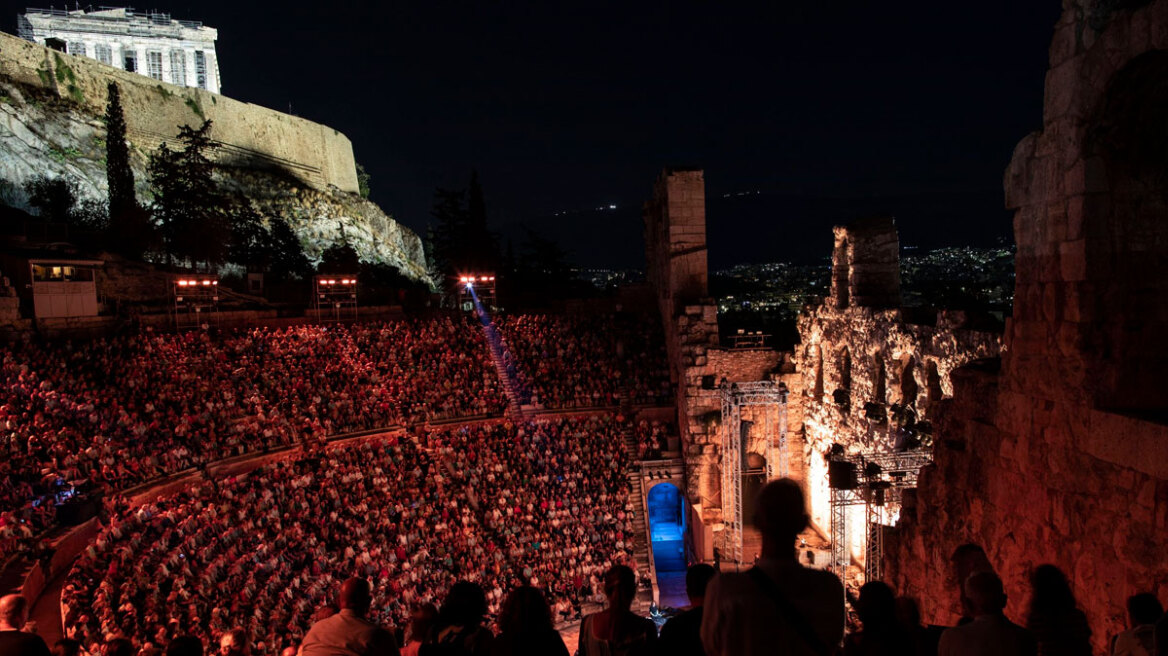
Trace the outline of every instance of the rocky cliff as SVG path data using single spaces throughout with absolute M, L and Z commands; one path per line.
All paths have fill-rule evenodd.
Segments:
M 199 125 L 205 117 L 214 120 L 212 136 L 221 146 L 218 157 L 223 184 L 249 199 L 265 218 L 286 220 L 297 233 L 310 257 L 342 240 L 352 244 L 363 261 L 392 265 L 413 280 L 428 280 L 421 239 L 354 191 L 351 148 L 344 136 L 330 128 L 203 91 L 177 87 L 53 51 L 0 34 L 0 178 L 0 202 L 28 210 L 24 184 L 39 176 L 62 177 L 75 181 L 80 199 L 106 199 L 104 104 L 106 83 L 116 80 L 121 86 L 139 200 L 145 204 L 151 200 L 145 172 L 150 153 L 164 142 L 172 142 L 180 124 Z

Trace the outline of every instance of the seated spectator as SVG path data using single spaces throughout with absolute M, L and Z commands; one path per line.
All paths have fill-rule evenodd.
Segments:
M 809 523 L 803 495 L 798 483 L 786 478 L 768 483 L 759 495 L 753 520 L 762 537 L 761 558 L 753 569 L 743 574 L 722 573 L 712 581 L 707 594 L 702 627 L 702 638 L 707 652 L 713 656 L 749 656 L 778 653 L 801 654 L 828 654 L 838 649 L 843 637 L 845 614 L 843 585 L 834 574 L 804 567 L 797 561 L 796 537 Z
M 965 584 L 963 592 L 973 619 L 965 624 L 946 630 L 941 636 L 938 652 L 939 656 L 1034 656 L 1038 653 L 1036 640 L 1030 632 L 1007 619 L 1003 613 L 1007 598 L 997 574 L 983 571 L 971 575 Z
M 639 656 L 653 653 L 657 640 L 657 628 L 651 620 L 632 614 L 631 608 L 636 592 L 635 574 L 627 566 L 617 565 L 608 570 L 604 577 L 604 593 L 609 605 L 607 609 L 585 617 L 580 627 L 578 650 L 578 656 Z
M 401 651 L 402 656 L 417 656 L 420 648 L 432 631 L 438 615 L 437 607 L 430 603 L 416 605 L 411 613 L 408 629 L 405 635 L 405 644 Z
M 247 634 L 245 630 L 237 627 L 223 634 L 220 639 L 219 656 L 246 656 L 249 652 Z
M 1150 593 L 1142 593 L 1131 596 L 1127 601 L 1127 608 L 1130 628 L 1114 637 L 1111 649 L 1112 656 L 1155 656 L 1155 623 L 1164 615 L 1164 610 L 1157 597 Z
M 705 652 L 701 639 L 701 628 L 705 595 L 709 583 L 717 573 L 712 566 L 704 563 L 690 566 L 686 574 L 686 590 L 690 605 L 688 609 L 669 619 L 661 629 L 659 649 L 661 653 L 682 656 L 704 656 Z
M 56 641 L 53 646 L 52 651 L 52 656 L 80 656 L 81 652 L 81 645 L 78 641 L 65 638 Z
M 103 644 L 101 651 L 101 656 L 135 656 L 135 651 L 133 644 L 129 639 L 118 637 L 112 637 Z
M 371 586 L 367 580 L 351 577 L 342 584 L 338 604 L 341 610 L 336 614 L 313 625 L 305 637 L 298 653 L 302 656 L 398 656 L 399 651 L 391 633 L 365 619 L 372 602 Z
M 492 656 L 568 656 L 568 651 L 562 638 L 553 626 L 551 609 L 540 589 L 528 586 L 520 586 L 509 593 L 503 604 L 498 622 L 499 634 L 495 640 L 491 652 Z
M 40 636 L 23 631 L 28 619 L 29 605 L 25 597 L 19 594 L 10 594 L 0 598 L 0 656 L 50 656 L 50 652 L 44 640 Z
M 490 630 L 482 626 L 487 610 L 487 601 L 483 588 L 474 582 L 460 581 L 452 585 L 440 609 L 431 637 L 419 650 L 420 656 L 484 656 L 491 653 L 494 637 Z

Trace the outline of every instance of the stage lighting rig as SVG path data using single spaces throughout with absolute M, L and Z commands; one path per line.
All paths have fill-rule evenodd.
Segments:
M 356 320 L 358 316 L 358 281 L 356 275 L 336 274 L 334 275 L 317 275 L 314 280 L 314 303 L 318 322 L 327 321 L 335 321 Z

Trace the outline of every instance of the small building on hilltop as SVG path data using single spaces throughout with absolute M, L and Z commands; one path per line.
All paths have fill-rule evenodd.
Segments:
M 215 47 L 218 31 L 197 21 L 177 20 L 165 13 L 135 11 L 130 8 L 113 8 L 68 10 L 28 8 L 18 18 L 18 31 L 21 38 L 73 55 L 88 57 L 110 66 L 179 86 L 193 87 L 220 94 L 221 84 Z

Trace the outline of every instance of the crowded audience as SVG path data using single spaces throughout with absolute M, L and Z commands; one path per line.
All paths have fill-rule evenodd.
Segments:
M 302 643 L 314 615 L 330 600 L 340 582 L 353 575 L 368 578 L 383 601 L 355 618 L 404 631 L 420 605 L 440 603 L 460 578 L 472 581 L 484 590 L 482 616 L 497 617 L 508 590 L 525 584 L 544 589 L 562 618 L 578 617 L 585 603 L 603 599 L 602 574 L 613 565 L 631 563 L 632 524 L 620 425 L 607 417 L 440 429 L 424 435 L 428 450 L 403 437 L 372 438 L 353 445 L 326 448 L 313 457 L 270 464 L 247 475 L 205 485 L 138 508 L 120 507 L 72 569 L 61 596 L 68 636 L 91 648 L 110 634 L 128 636 L 137 644 L 163 644 L 181 635 L 192 635 L 211 645 L 234 627 L 243 627 L 253 650 L 273 652 Z M 435 626 L 468 628 L 440 609 Z
M 504 358 L 509 372 L 518 384 L 522 403 L 550 409 L 565 409 L 612 406 L 620 404 L 623 394 L 633 405 L 667 405 L 672 403 L 667 361 L 660 326 L 644 317 L 620 315 L 589 315 L 577 316 L 529 314 L 498 317 L 495 321 L 504 341 Z
M 0 555 L 0 562 L 52 523 L 57 505 L 82 483 L 119 489 L 230 456 L 287 445 L 346 432 L 405 423 L 501 413 L 507 405 L 478 325 L 461 318 L 440 317 L 432 319 L 359 324 L 350 327 L 305 325 L 281 329 L 254 329 L 221 335 L 198 331 L 166 335 L 149 333 L 96 340 L 85 344 L 24 342 L 5 350 L 0 360 Z

